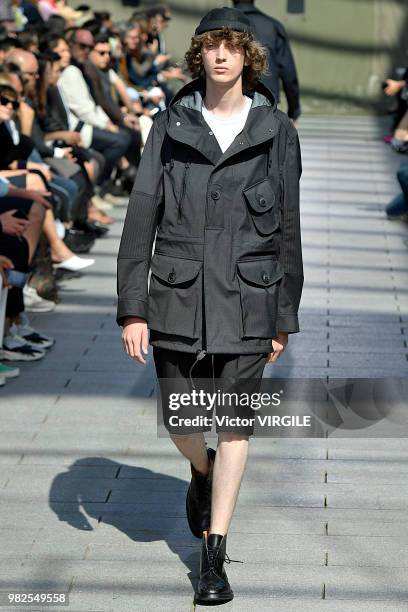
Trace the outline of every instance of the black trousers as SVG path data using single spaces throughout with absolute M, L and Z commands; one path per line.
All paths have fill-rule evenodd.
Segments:
M 200 361 L 195 354 L 161 348 L 153 346 L 153 354 L 159 384 L 163 424 L 169 433 L 184 435 L 212 430 L 214 424 L 216 432 L 228 432 L 241 433 L 249 436 L 253 434 L 255 412 L 249 405 L 236 400 L 252 393 L 258 393 L 268 353 L 258 354 L 206 354 Z M 206 393 L 212 396 L 212 402 L 205 398 Z M 194 419 L 191 423 L 185 419 Z M 195 399 L 193 393 L 194 389 L 196 393 Z M 184 400 L 180 397 L 185 394 Z
M 131 138 L 129 134 L 124 131 L 114 133 L 94 127 L 93 130 L 93 137 L 91 147 L 103 155 L 105 160 L 105 165 L 101 174 L 99 177 L 98 183 L 100 184 L 109 179 L 114 167 L 121 157 L 125 155 L 131 143 Z
M 29 248 L 28 243 L 24 237 L 19 237 L 1 233 L 0 236 L 0 254 L 6 256 L 13 262 L 15 271 L 25 272 L 29 272 Z M 23 289 L 12 286 L 8 291 L 6 309 L 6 317 L 14 318 L 24 311 Z M 26 200 L 22 202 L 28 202 Z
M 138 168 L 141 156 L 141 151 L 142 141 L 141 132 L 124 125 L 120 127 L 120 132 L 125 132 L 130 138 L 130 144 L 126 152 L 126 157 L 130 164 Z

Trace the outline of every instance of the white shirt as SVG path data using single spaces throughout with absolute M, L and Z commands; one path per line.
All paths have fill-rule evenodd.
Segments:
M 79 120 L 98 128 L 105 129 L 110 120 L 108 116 L 100 106 L 96 105 L 91 95 L 87 84 L 80 70 L 75 65 L 70 65 L 63 71 L 61 76 L 58 81 L 58 87 L 64 98 L 64 101 Z
M 206 122 L 211 128 L 218 142 L 223 153 L 229 147 L 236 137 L 243 129 L 247 119 L 248 113 L 251 107 L 252 99 L 245 95 L 245 106 L 242 111 L 227 118 L 221 118 L 213 114 L 213 112 L 208 110 L 203 101 L 202 108 L 202 114 Z

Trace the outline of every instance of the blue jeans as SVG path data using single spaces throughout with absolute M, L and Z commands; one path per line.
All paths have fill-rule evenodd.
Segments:
M 397 173 L 397 177 L 401 187 L 402 192 L 392 199 L 390 203 L 386 206 L 386 212 L 388 216 L 398 216 L 404 214 L 408 214 L 408 163 L 403 162 L 400 167 Z

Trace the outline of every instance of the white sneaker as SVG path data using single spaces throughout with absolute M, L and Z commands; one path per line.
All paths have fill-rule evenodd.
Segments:
M 14 378 L 19 376 L 20 374 L 20 369 L 17 367 L 13 367 L 5 366 L 4 364 L 0 363 L 0 378 L 3 377 L 6 379 L 9 378 Z
M 46 354 L 44 350 L 30 346 L 23 338 L 17 335 L 8 335 L 3 337 L 3 348 L 0 352 L 0 359 L 8 361 L 35 361 L 43 358 Z
M 27 316 L 23 313 L 21 313 L 20 316 L 21 323 L 13 323 L 10 329 L 13 335 L 17 335 L 24 339 L 26 342 L 28 344 L 34 348 L 45 349 L 52 347 L 55 343 L 55 339 L 40 333 L 30 326 Z
M 44 299 L 39 296 L 36 290 L 32 287 L 26 284 L 23 289 L 23 293 L 24 305 L 26 311 L 31 312 L 49 312 L 55 309 L 56 305 L 53 301 Z
M 95 263 L 95 259 L 87 259 L 76 256 L 78 255 L 74 255 L 69 258 L 57 264 L 53 264 L 55 268 L 62 268 L 71 271 L 78 271 L 88 267 Z

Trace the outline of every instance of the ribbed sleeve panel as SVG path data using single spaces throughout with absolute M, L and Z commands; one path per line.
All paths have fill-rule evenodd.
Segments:
M 138 316 L 147 317 L 148 276 L 151 258 L 152 248 L 156 232 L 159 208 L 162 203 L 163 195 L 163 169 L 161 161 L 161 152 L 165 131 L 164 112 L 155 119 L 146 142 L 128 205 L 117 258 L 117 293 L 118 297 L 117 324 L 122 326 L 125 316 Z
M 299 331 L 297 316 L 303 285 L 303 264 L 300 221 L 300 204 L 299 183 L 302 172 L 302 166 L 300 144 L 298 135 L 294 126 L 289 126 L 287 137 L 286 152 L 283 176 L 284 182 L 282 233 L 282 239 L 280 253 L 280 261 L 286 273 L 280 282 L 279 298 L 278 323 L 277 327 L 279 331 L 286 331 L 291 334 Z

